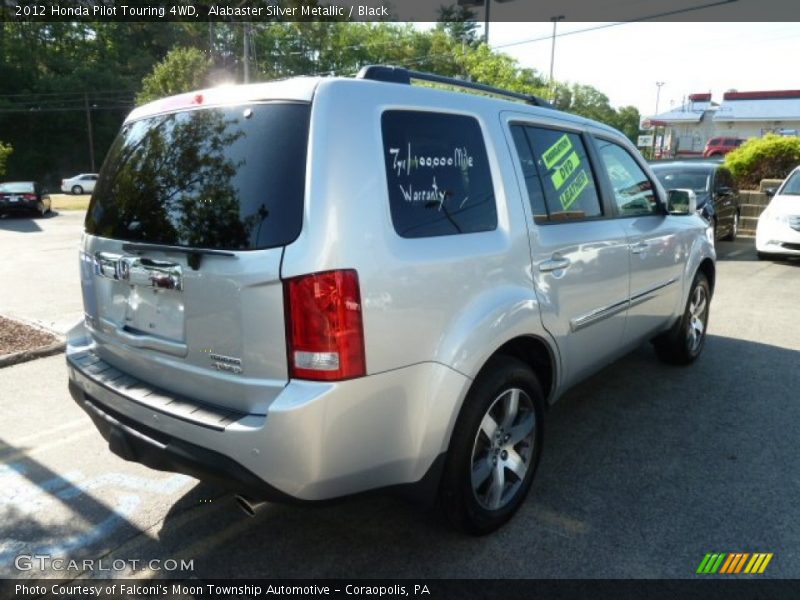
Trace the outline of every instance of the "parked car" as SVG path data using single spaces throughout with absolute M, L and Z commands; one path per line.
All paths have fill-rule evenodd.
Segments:
M 746 141 L 746 139 L 731 137 L 713 137 L 707 142 L 703 152 L 703 157 L 721 157 L 737 148 Z
M 756 232 L 756 247 L 759 259 L 766 259 L 793 256 L 800 256 L 800 167 L 796 167 L 777 190 L 767 190 L 772 197 L 767 207 L 761 214 L 758 220 Z
M 696 193 L 698 213 L 714 227 L 714 239 L 735 240 L 738 233 L 741 214 L 739 190 L 732 175 L 728 169 L 719 162 L 694 160 L 678 160 L 651 163 L 651 167 L 663 186 L 667 188 L 690 188 Z
M 86 217 L 80 260 L 85 321 L 70 332 L 67 353 L 71 393 L 120 456 L 158 469 L 178 471 L 225 484 L 240 493 L 239 502 L 251 515 L 263 499 L 315 502 L 383 487 L 440 499 L 450 521 L 471 533 L 488 533 L 506 522 L 524 501 L 542 452 L 545 409 L 570 387 L 650 339 L 665 361 L 688 365 L 702 352 L 715 276 L 715 252 L 690 190 L 665 191 L 629 139 L 609 126 L 557 111 L 534 97 L 404 69 L 368 66 L 355 78 L 310 78 L 200 91 L 153 102 L 133 110 L 109 151 Z M 495 97 L 411 85 L 412 78 L 492 92 Z
M 46 190 L 38 182 L 25 181 L 0 183 L 0 214 L 19 212 L 33 213 L 42 216 L 50 212 L 52 205 L 50 197 Z
M 77 195 L 94 192 L 93 191 L 99 174 L 91 173 L 87 173 L 85 174 L 80 174 L 70 178 L 62 179 L 61 184 L 61 191 L 65 193 L 70 193 Z

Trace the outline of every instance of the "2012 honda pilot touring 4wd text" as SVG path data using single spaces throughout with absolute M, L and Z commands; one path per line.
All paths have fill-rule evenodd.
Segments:
M 71 392 L 119 456 L 159 469 L 182 472 L 230 486 L 248 508 L 263 500 L 320 501 L 387 487 L 437 498 L 457 527 L 484 534 L 506 522 L 526 498 L 542 449 L 546 408 L 573 384 L 650 339 L 662 359 L 690 364 L 703 348 L 715 273 L 714 251 L 705 222 L 695 214 L 692 191 L 663 189 L 631 143 L 615 129 L 555 110 L 539 99 L 391 67 L 368 67 L 356 78 L 309 78 L 201 91 L 160 100 L 133 110 L 107 155 L 87 215 L 80 254 L 85 320 L 70 332 L 67 353 Z M 410 84 L 415 78 L 479 88 L 481 95 Z

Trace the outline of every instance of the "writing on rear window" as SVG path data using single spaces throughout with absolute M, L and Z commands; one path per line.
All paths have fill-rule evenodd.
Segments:
M 427 237 L 492 230 L 498 225 L 493 190 L 486 152 L 480 128 L 476 120 L 470 117 L 410 111 L 389 111 L 383 114 L 382 126 L 389 197 L 393 223 L 398 234 L 404 237 Z

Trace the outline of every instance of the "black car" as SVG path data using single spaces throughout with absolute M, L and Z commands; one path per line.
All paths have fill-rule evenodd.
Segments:
M 39 183 L 28 181 L 0 183 L 0 214 L 16 212 L 33 213 L 42 216 L 50 212 L 52 204 L 49 194 Z
M 665 189 L 686 188 L 696 191 L 698 213 L 714 226 L 715 239 L 735 240 L 738 231 L 740 215 L 739 192 L 730 171 L 719 162 L 707 160 L 699 161 L 687 160 L 683 161 L 659 161 L 651 163 L 652 169 Z

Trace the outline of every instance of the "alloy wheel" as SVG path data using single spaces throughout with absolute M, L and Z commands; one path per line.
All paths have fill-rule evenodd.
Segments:
M 693 354 L 698 351 L 702 343 L 706 328 L 707 322 L 708 297 L 705 288 L 698 284 L 693 290 L 691 299 L 689 305 L 689 318 L 687 334 L 687 340 L 690 352 Z
M 536 416 L 533 402 L 526 392 L 518 388 L 511 388 L 504 391 L 495 399 L 484 416 L 474 441 L 471 459 L 471 480 L 473 493 L 479 505 L 489 510 L 497 510 L 504 507 L 514 498 L 521 487 L 529 468 L 533 454 L 536 429 Z

